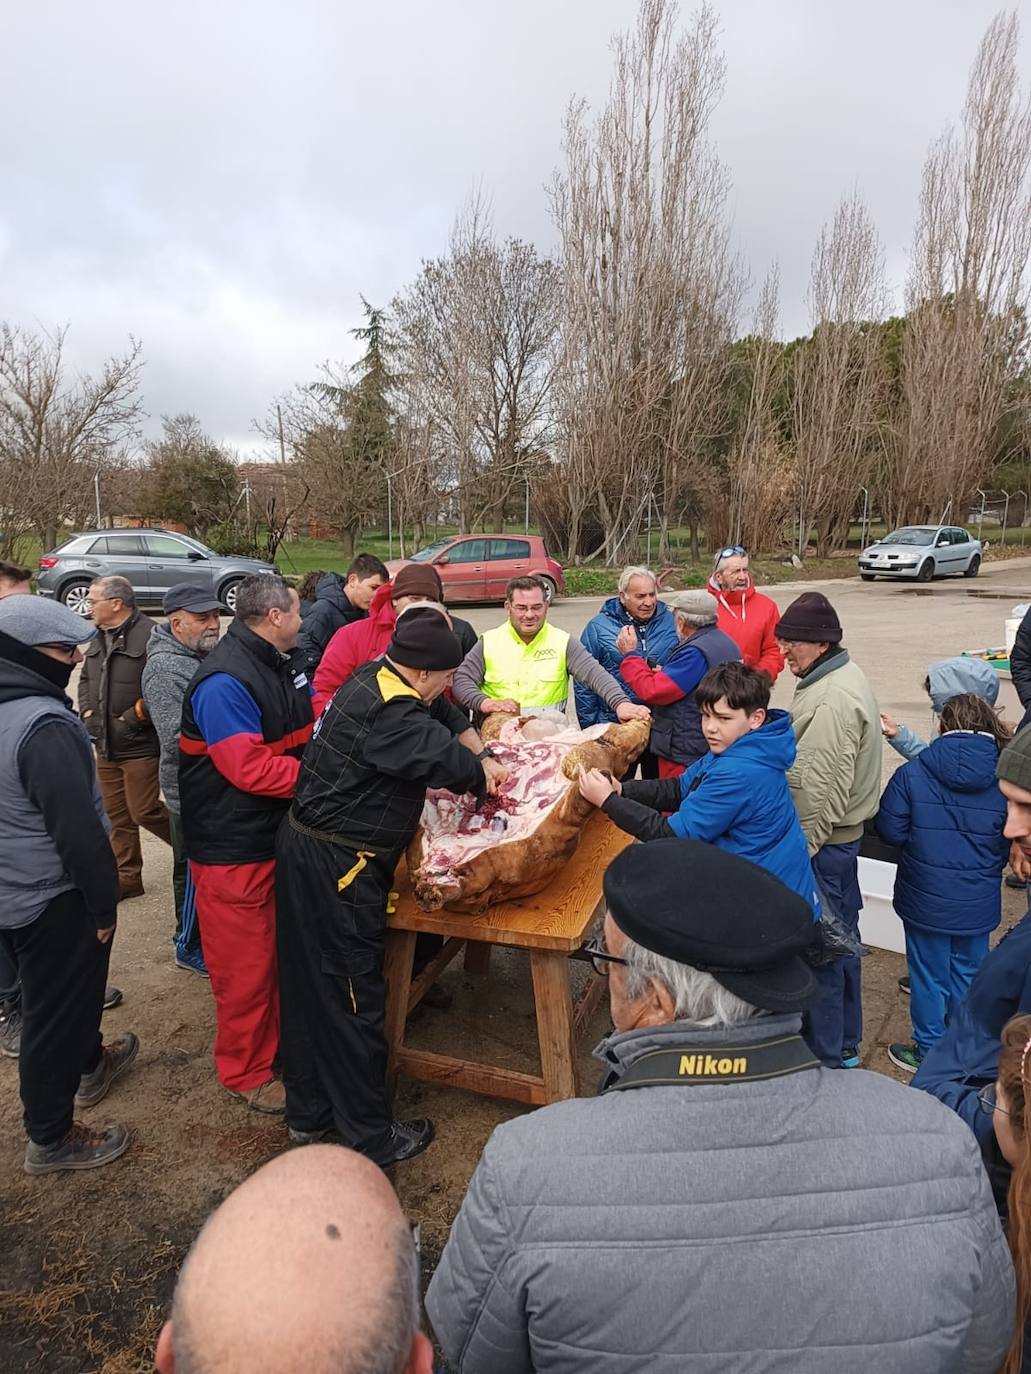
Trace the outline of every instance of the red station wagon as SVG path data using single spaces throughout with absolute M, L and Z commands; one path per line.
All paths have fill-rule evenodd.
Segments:
M 539 536 L 478 534 L 441 539 L 417 552 L 409 559 L 393 560 L 386 565 L 392 576 L 407 562 L 431 562 L 442 580 L 445 602 L 503 602 L 506 585 L 511 578 L 522 575 L 537 575 L 545 582 L 549 599 L 564 591 L 563 568 L 546 553 L 543 539 Z

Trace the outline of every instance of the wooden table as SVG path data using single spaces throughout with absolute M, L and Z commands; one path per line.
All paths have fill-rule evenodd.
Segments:
M 442 1084 L 538 1106 L 577 1095 L 574 1040 L 600 1000 L 605 981 L 594 975 L 575 1008 L 572 1001 L 569 956 L 581 948 L 602 905 L 602 877 L 609 862 L 633 840 L 598 813 L 585 825 L 579 848 L 553 882 L 539 894 L 494 905 L 477 916 L 443 910 L 428 913 L 417 906 L 403 861 L 398 871 L 398 899 L 388 919 L 385 966 L 386 985 L 386 1031 L 390 1052 L 388 1086 L 391 1092 L 399 1072 L 418 1080 Z M 491 948 L 499 944 L 529 951 L 539 1040 L 541 1075 L 518 1072 L 483 1063 L 404 1046 L 405 1019 L 446 965 L 465 947 L 467 972 L 487 973 Z M 445 945 L 414 981 L 412 975 L 416 935 L 421 931 L 445 936 Z

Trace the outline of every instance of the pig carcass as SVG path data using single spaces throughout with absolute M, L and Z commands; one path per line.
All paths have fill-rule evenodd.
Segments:
M 505 899 L 533 894 L 544 888 L 576 850 L 583 825 L 595 809 L 580 796 L 576 780 L 579 766 L 600 768 L 622 777 L 645 749 L 650 729 L 646 720 L 578 729 L 556 712 L 522 718 L 496 713 L 487 717 L 483 731 L 498 759 L 511 771 L 496 797 L 488 797 L 478 811 L 473 795 L 458 796 L 443 790 L 428 791 L 420 826 L 408 850 L 408 866 L 417 903 L 425 910 L 450 909 L 474 913 Z

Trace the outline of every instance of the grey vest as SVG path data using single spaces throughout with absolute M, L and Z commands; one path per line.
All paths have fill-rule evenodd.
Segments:
M 0 705 L 0 928 L 15 929 L 29 924 L 37 918 L 53 898 L 74 888 L 48 831 L 42 813 L 29 798 L 22 783 L 17 762 L 20 746 L 44 716 L 52 716 L 75 723 L 82 736 L 82 747 L 91 753 L 85 730 L 58 699 L 42 696 L 28 696 Z M 93 787 L 94 804 L 106 830 L 110 829 L 94 774 Z

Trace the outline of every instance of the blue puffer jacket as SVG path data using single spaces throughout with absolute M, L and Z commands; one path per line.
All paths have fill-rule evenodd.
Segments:
M 808 901 L 819 919 L 821 908 L 805 838 L 785 774 L 796 758 L 796 743 L 788 711 L 772 709 L 764 726 L 741 737 L 720 755 L 709 753 L 685 770 L 680 779 L 682 800 L 679 809 L 669 817 L 669 826 L 677 836 L 705 841 L 746 859 L 767 870 Z
M 1009 855 L 1009 843 L 1002 835 L 1007 806 L 994 778 L 999 752 L 991 735 L 956 730 L 937 738 L 914 760 L 898 769 L 884 790 L 877 819 L 877 830 L 887 843 L 901 847 L 893 903 L 900 917 L 917 930 L 952 935 L 974 935 L 995 929 L 1001 918 L 1001 875 Z
M 601 609 L 586 625 L 580 636 L 583 647 L 618 681 L 622 657 L 615 648 L 616 637 L 623 626 L 632 625 L 636 631 L 642 656 L 658 665 L 663 666 L 679 645 L 674 616 L 665 602 L 658 600 L 654 616 L 648 621 L 637 621 L 625 609 L 618 597 L 612 597 L 605 602 Z M 616 720 L 615 713 L 602 698 L 580 683 L 574 683 L 577 718 L 582 728 L 605 722 L 610 724 Z M 637 704 L 640 699 L 627 687 L 627 695 Z

